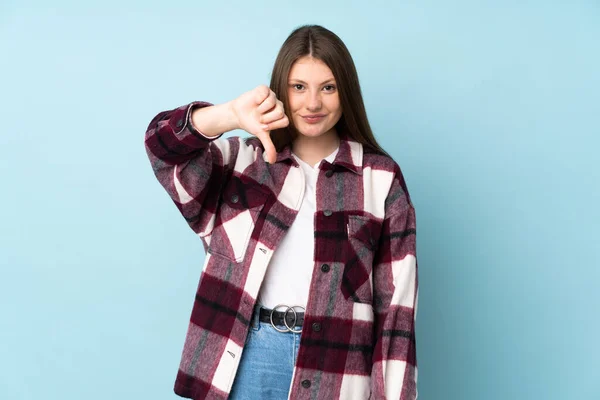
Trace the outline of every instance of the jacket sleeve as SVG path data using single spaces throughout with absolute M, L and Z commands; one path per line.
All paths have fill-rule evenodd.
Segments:
M 386 216 L 384 220 L 378 253 L 376 257 L 373 273 L 375 324 L 375 338 L 371 379 L 372 387 L 371 400 L 412 400 L 417 398 L 417 374 L 415 326 L 418 292 L 416 249 L 416 224 L 415 211 L 410 199 L 401 172 L 397 169 L 396 176 L 386 201 Z
M 145 143 L 146 151 L 155 175 L 194 232 L 200 236 L 206 248 L 208 239 L 214 225 L 216 208 L 223 183 L 231 173 L 239 148 L 239 141 L 235 138 L 226 139 L 210 138 L 195 129 L 191 122 L 191 113 L 194 108 L 210 106 L 208 102 L 195 102 L 175 109 L 159 113 L 150 123 L 145 134 Z

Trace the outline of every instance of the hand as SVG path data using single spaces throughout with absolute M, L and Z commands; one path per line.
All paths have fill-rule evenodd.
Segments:
M 238 127 L 255 136 L 260 140 L 264 147 L 268 162 L 273 164 L 276 160 L 276 150 L 271 140 L 270 135 L 271 130 L 283 128 L 289 125 L 289 121 L 284 110 L 283 103 L 277 99 L 275 93 L 266 86 L 262 85 L 241 95 L 230 103 L 231 110 L 236 119 Z

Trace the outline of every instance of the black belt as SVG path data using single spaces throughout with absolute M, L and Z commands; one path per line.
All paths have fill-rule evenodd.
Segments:
M 304 322 L 304 312 L 295 311 L 291 306 L 286 309 L 288 310 L 279 311 L 263 308 L 261 306 L 259 313 L 259 320 L 262 322 L 267 322 L 272 324 L 274 328 L 282 332 L 292 331 L 299 332 Z M 287 329 L 278 329 L 275 325 L 287 327 Z M 287 307 L 288 306 L 279 306 L 275 308 Z

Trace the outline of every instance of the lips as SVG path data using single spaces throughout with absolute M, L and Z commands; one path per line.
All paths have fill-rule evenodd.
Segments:
M 310 124 L 314 124 L 319 122 L 324 119 L 326 115 L 322 114 L 316 114 L 312 115 L 309 115 L 301 116 L 306 122 Z

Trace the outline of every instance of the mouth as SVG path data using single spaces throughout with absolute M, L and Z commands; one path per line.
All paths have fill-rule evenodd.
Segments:
M 326 115 L 324 114 L 315 114 L 311 115 L 307 115 L 301 116 L 307 123 L 312 124 L 320 122 Z

